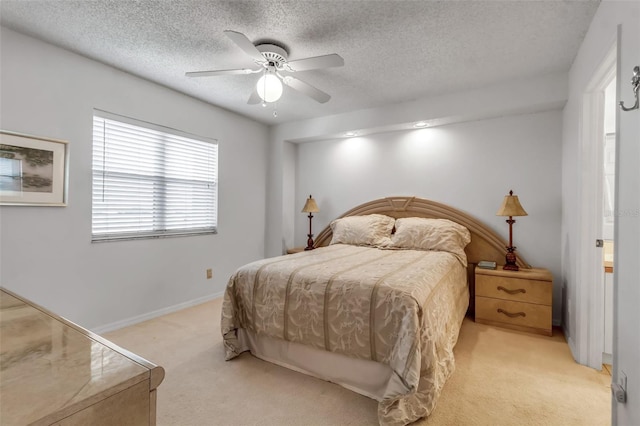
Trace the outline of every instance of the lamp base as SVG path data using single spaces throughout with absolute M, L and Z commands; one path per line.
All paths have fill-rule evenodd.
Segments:
M 503 266 L 503 270 L 518 271 L 519 269 L 518 265 L 516 263 L 517 260 L 515 252 L 515 247 L 507 247 L 507 251 L 505 259 L 506 261 L 505 265 Z
M 305 247 L 304 251 L 312 250 L 316 247 L 314 247 L 313 234 L 308 234 L 307 247 Z

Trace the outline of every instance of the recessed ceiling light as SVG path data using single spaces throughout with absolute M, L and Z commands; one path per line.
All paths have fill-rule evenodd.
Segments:
M 357 132 L 353 131 L 350 131 L 343 134 L 347 137 L 352 137 L 357 136 Z
M 416 122 L 413 126 L 415 128 L 421 128 L 428 127 L 429 124 L 427 122 L 423 121 L 418 121 L 420 122 Z

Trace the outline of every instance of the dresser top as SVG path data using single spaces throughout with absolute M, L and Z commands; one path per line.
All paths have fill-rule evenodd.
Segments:
M 150 379 L 154 368 L 161 368 L 147 362 L 137 362 L 134 357 L 126 356 L 127 352 L 86 330 L 0 288 L 0 398 L 2 402 L 0 415 L 4 424 L 29 424 L 36 421 L 49 424 L 134 384 Z
M 527 279 L 531 280 L 552 281 L 553 279 L 552 274 L 548 270 L 540 268 L 532 268 L 526 269 L 522 268 L 517 271 L 502 270 L 502 265 L 498 265 L 495 270 L 485 269 L 477 267 L 475 269 L 476 274 L 506 277 L 513 278 Z

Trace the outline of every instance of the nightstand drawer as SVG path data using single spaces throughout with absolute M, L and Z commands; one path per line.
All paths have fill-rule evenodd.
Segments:
M 475 290 L 476 296 L 480 296 L 545 305 L 552 305 L 552 286 L 550 281 L 544 281 L 512 278 L 512 277 L 491 276 L 478 274 L 476 277 Z
M 480 297 L 476 295 L 475 308 L 476 321 L 486 320 L 492 323 L 501 323 L 513 325 L 521 327 L 525 327 L 551 331 L 551 306 L 519 302 L 490 298 L 484 297 Z

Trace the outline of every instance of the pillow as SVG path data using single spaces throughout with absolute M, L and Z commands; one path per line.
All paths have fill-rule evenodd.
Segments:
M 379 214 L 371 214 L 360 216 L 350 216 L 334 220 L 330 225 L 332 230 L 333 236 L 330 244 L 340 244 L 361 245 L 379 247 L 383 247 L 391 244 L 391 232 L 395 223 L 395 219 L 391 217 Z
M 469 243 L 471 239 L 469 230 L 462 225 L 447 219 L 435 219 L 411 217 L 397 219 L 395 223 L 396 230 L 395 234 L 391 237 L 392 243 L 390 248 L 443 251 L 453 253 L 466 267 L 467 261 L 464 249 Z

